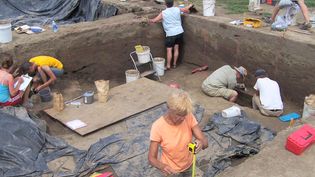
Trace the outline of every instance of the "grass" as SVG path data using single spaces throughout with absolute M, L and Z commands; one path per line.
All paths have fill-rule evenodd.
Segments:
M 309 7 L 315 7 L 315 1 L 313 0 L 305 0 L 306 5 Z
M 249 0 L 218 0 L 216 1 L 218 5 L 225 5 L 225 8 L 230 12 L 228 13 L 236 14 L 241 13 L 248 12 L 248 8 Z
M 232 14 L 238 14 L 246 12 L 248 12 L 248 8 L 249 0 L 216 0 L 217 5 L 224 5 L 227 10 Z M 315 7 L 315 0 L 305 0 L 306 5 L 309 7 Z

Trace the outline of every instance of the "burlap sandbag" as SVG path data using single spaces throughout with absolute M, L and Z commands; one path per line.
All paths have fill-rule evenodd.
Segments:
M 103 103 L 107 102 L 108 98 L 109 88 L 109 80 L 98 80 L 94 82 L 96 83 L 95 84 L 97 89 L 98 101 L 102 103 Z
M 309 95 L 309 96 L 305 98 L 305 103 L 312 107 L 313 108 L 315 108 L 315 95 L 313 94 Z
M 63 97 L 61 93 L 55 92 L 57 93 L 53 93 L 53 107 L 57 112 L 61 112 L 64 108 L 64 101 Z

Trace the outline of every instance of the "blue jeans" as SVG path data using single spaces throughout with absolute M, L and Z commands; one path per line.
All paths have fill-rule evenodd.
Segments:
M 64 71 L 65 70 L 61 69 L 50 67 L 51 71 L 53 72 L 56 77 L 61 77 L 59 76 L 63 75 Z
M 55 67 L 50 67 L 51 70 L 56 77 L 59 77 L 63 75 L 64 71 L 63 69 L 53 68 Z M 38 71 L 36 74 L 36 75 L 38 78 L 41 83 L 43 80 L 43 79 L 39 73 Z M 48 75 L 45 73 L 45 74 L 47 78 L 48 81 L 50 79 Z

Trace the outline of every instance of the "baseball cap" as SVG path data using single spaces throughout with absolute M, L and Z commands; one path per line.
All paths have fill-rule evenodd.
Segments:
M 234 69 L 238 71 L 241 75 L 243 77 L 247 76 L 247 70 L 242 66 L 238 67 L 234 67 Z
M 166 4 L 171 3 L 175 2 L 173 1 L 175 0 L 165 0 L 165 2 Z
M 260 68 L 258 69 L 257 69 L 255 73 L 255 77 L 260 77 L 268 75 L 267 74 L 265 70 Z

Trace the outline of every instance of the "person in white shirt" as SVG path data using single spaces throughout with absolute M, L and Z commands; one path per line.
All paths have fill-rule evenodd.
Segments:
M 267 72 L 263 69 L 259 69 L 255 71 L 255 76 L 257 79 L 254 89 L 256 90 L 256 94 L 253 96 L 252 101 L 252 105 L 254 109 L 259 109 L 261 113 L 262 114 L 266 116 L 272 116 L 276 117 L 280 116 L 283 112 L 283 104 L 280 93 L 280 89 L 278 83 L 275 81 L 267 77 Z

